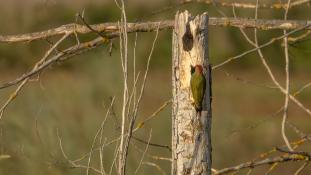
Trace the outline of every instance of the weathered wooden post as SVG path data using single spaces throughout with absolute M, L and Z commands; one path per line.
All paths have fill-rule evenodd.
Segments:
M 208 17 L 207 12 L 192 18 L 191 14 L 187 11 L 181 13 L 177 12 L 175 19 L 175 24 L 173 34 L 173 62 L 172 66 L 173 74 L 173 87 L 172 136 L 172 159 L 172 175 L 210 175 L 212 166 L 212 155 L 211 132 L 211 120 L 212 116 L 211 107 L 211 69 L 208 57 Z M 196 112 L 192 104 L 192 97 L 190 87 L 190 80 L 191 76 L 190 69 L 190 65 L 203 65 L 204 69 L 204 73 L 206 80 L 206 89 L 203 104 L 203 109 L 201 116 L 196 114 Z

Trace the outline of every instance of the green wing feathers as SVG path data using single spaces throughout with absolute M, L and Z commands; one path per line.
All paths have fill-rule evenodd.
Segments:
M 200 74 L 195 72 L 194 74 L 193 72 L 190 83 L 192 94 L 194 100 L 194 104 L 197 112 L 202 110 L 202 104 L 204 96 L 205 91 L 206 81 L 204 75 Z

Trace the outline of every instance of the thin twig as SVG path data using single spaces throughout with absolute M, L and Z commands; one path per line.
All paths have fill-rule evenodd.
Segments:
M 219 71 L 223 72 L 226 76 L 238 81 L 242 82 L 242 83 L 258 87 L 270 89 L 278 89 L 278 87 L 270 85 L 267 85 L 263 83 L 257 83 L 250 80 L 244 79 L 240 77 L 238 77 L 234 75 L 233 74 L 228 72 L 228 71 L 222 69 Z M 311 83 L 310 84 L 311 86 Z
M 111 175 L 113 170 L 113 168 L 116 164 L 116 162 L 118 157 L 119 147 L 120 149 L 118 142 L 117 143 L 115 147 L 115 150 L 113 158 L 113 161 L 110 168 L 109 175 Z M 117 170 L 117 167 L 116 168 Z
M 281 131 L 283 139 L 287 146 L 289 150 L 293 151 L 293 149 L 290 144 L 285 132 L 286 121 L 288 116 L 289 96 L 290 81 L 289 78 L 289 62 L 288 45 L 288 37 L 284 37 L 284 43 L 285 61 L 286 83 L 285 90 L 286 92 L 284 93 L 285 95 L 284 110 L 282 122 Z M 287 17 L 291 1 L 292 0 L 288 0 L 287 7 L 284 16 L 284 20 L 287 20 Z M 287 31 L 285 30 L 283 32 L 285 36 L 287 33 Z
M 159 30 L 157 30 L 155 37 L 153 41 L 150 53 L 148 57 L 147 65 L 146 66 L 146 70 L 143 79 L 140 92 L 137 101 L 136 106 L 134 106 L 133 114 L 132 115 L 129 126 L 128 131 L 128 135 L 125 142 L 124 149 L 123 160 L 123 164 L 125 163 L 128 153 L 128 149 L 129 145 L 132 135 L 134 127 L 135 122 L 137 117 L 137 113 L 140 106 L 140 103 L 144 93 L 145 89 L 146 82 L 149 70 L 150 63 L 155 46 L 156 41 L 157 41 Z M 160 22 L 159 25 L 160 27 Z
M 155 160 L 163 160 L 172 162 L 172 159 L 167 157 L 162 157 L 154 155 L 153 155 L 146 153 L 146 156 Z M 133 143 L 130 144 L 139 152 L 142 153 L 145 151 L 141 149 Z
M 135 81 L 136 73 L 136 54 L 137 42 L 138 34 L 136 31 L 135 36 L 133 50 L 133 81 Z M 133 82 L 133 91 L 132 89 L 133 97 L 133 106 L 136 106 L 136 102 L 137 98 L 136 100 L 137 87 L 135 82 Z M 133 112 L 132 110 L 132 112 L 128 111 L 128 115 Z M 129 108 L 130 110 L 130 107 Z
M 99 145 L 100 143 L 99 154 L 100 166 L 100 170 L 102 174 L 102 175 L 106 175 L 106 173 L 103 165 L 104 161 L 103 158 L 103 152 L 104 146 L 107 140 L 106 137 L 103 143 L 102 144 L 103 130 L 102 128 L 100 135 L 100 140 Z
M 254 168 L 250 168 L 247 173 L 246 175 L 250 175 L 252 173 L 253 169 Z
M 0 119 L 1 121 L 4 111 L 11 102 L 17 97 L 19 93 L 22 89 L 27 83 L 30 79 L 31 76 L 27 76 L 29 77 L 26 77 L 22 80 L 16 83 L 22 82 L 21 83 L 16 89 L 9 97 L 2 107 L 0 109 Z M 37 62 L 34 66 L 32 70 L 33 71 L 34 71 L 44 64 L 48 58 L 51 53 L 57 48 L 59 44 L 67 38 L 71 33 L 66 33 L 63 37 L 58 40 L 45 54 L 42 59 Z
M 133 133 L 134 133 L 143 127 L 145 123 L 149 122 L 151 120 L 155 117 L 168 106 L 172 102 L 171 99 L 167 101 L 162 105 L 154 112 L 148 117 L 144 117 L 147 118 L 138 123 L 135 129 L 133 129 Z M 105 144 L 105 146 L 107 146 L 117 142 L 121 139 L 121 136 L 115 138 Z M 73 161 L 74 162 L 78 162 L 83 160 L 90 155 L 90 151 L 79 158 Z M 101 147 L 94 149 L 93 148 L 93 152 L 99 150 L 100 148 Z M 128 133 L 126 133 L 124 137 L 128 135 Z M 116 153 L 118 150 L 119 149 L 116 149 Z M 116 161 L 115 159 L 114 161 Z M 109 174 L 111 174 L 110 172 Z M 118 146 L 118 143 L 117 144 Z
M 127 151 L 126 144 L 124 147 L 124 141 L 125 141 L 123 136 L 125 132 L 125 123 L 127 114 L 126 113 L 126 109 L 128 105 L 129 101 L 128 82 L 128 47 L 127 26 L 127 18 L 125 8 L 125 4 L 124 0 L 121 0 L 121 18 L 120 33 L 123 35 L 120 35 L 120 47 L 121 59 L 124 83 L 123 84 L 123 96 L 122 115 L 121 132 L 120 149 L 119 147 L 118 170 L 120 175 L 124 175 L 126 170 L 126 165 Z
M 272 158 L 267 158 L 263 160 L 257 161 L 252 161 L 240 164 L 236 166 L 231 167 L 222 169 L 217 171 L 214 175 L 218 175 L 225 174 L 247 168 L 253 168 L 258 166 L 267 165 L 275 163 L 282 163 L 290 161 L 298 161 L 305 160 L 305 157 L 301 156 L 291 155 L 285 155 L 283 156 L 279 156 Z
M 148 141 L 145 149 L 143 153 L 140 161 L 138 166 L 135 171 L 134 174 L 137 174 L 140 168 L 145 156 L 147 151 L 149 147 L 149 145 L 152 135 L 152 130 L 151 128 Z
M 239 29 L 242 34 L 247 41 L 253 45 L 255 45 L 255 44 L 248 36 L 244 30 L 244 28 L 243 27 L 239 27 Z M 233 15 L 235 19 L 237 18 L 236 11 L 235 13 L 235 8 L 233 5 L 232 9 Z M 257 9 L 256 7 L 255 14 L 255 21 L 257 18 Z
M 242 53 L 234 57 L 228 59 L 222 63 L 219 64 L 213 67 L 213 69 L 215 69 L 223 65 L 241 57 L 246 55 L 255 51 L 257 51 L 264 66 L 274 84 L 278 87 L 281 92 L 285 94 L 287 93 L 286 89 L 284 89 L 276 79 L 265 59 L 261 50 L 261 48 L 265 47 L 273 43 L 278 40 L 280 40 L 284 38 L 289 36 L 291 34 L 299 31 L 298 29 L 287 33 L 279 37 L 271 39 L 270 41 L 265 43 L 265 44 L 259 46 L 258 41 L 257 32 L 257 28 L 254 28 L 255 42 L 248 42 L 255 47 L 255 48 Z M 290 100 L 291 100 L 302 109 L 310 116 L 311 116 L 311 111 L 303 105 L 300 101 L 296 99 L 293 95 L 289 94 L 289 96 Z M 246 37 L 247 37 L 246 41 L 252 41 L 246 36 L 248 35 L 242 35 Z M 255 20 L 257 17 L 257 11 L 256 9 L 255 16 Z
M 310 35 L 311 33 L 311 31 L 309 30 L 304 33 L 296 37 L 288 37 L 288 41 L 290 42 L 290 45 L 294 45 L 298 43 L 300 42 L 298 41 L 303 41 L 303 39 L 304 39 Z
M 169 105 L 172 103 L 172 99 L 168 99 L 170 100 L 165 101 L 159 108 L 148 117 L 144 120 L 138 123 L 136 127 L 133 131 L 135 131 L 144 126 L 145 123 L 148 122 L 155 117 Z
M 59 53 L 53 56 L 48 60 L 44 62 L 35 69 L 25 73 L 14 80 L 6 82 L 0 85 L 0 89 L 3 89 L 8 87 L 13 86 L 21 82 L 27 78 L 39 73 L 44 69 L 53 64 L 60 61 L 65 61 L 72 57 L 73 56 L 78 55 L 85 52 L 95 48 L 103 44 L 104 44 L 101 37 L 97 37 L 99 38 L 93 39 L 93 40 L 78 44 L 68 48 L 62 52 Z M 107 34 L 107 38 L 111 39 L 119 35 L 118 31 L 117 33 L 113 33 Z
M 301 93 L 302 91 L 311 86 L 311 82 L 310 82 L 306 84 L 297 91 L 294 93 L 293 92 L 293 96 L 295 96 Z
M 243 129 L 236 130 L 232 130 L 228 136 L 226 136 L 226 138 L 230 137 L 235 134 L 241 132 L 245 132 L 246 130 L 253 129 L 259 126 L 259 125 L 268 121 L 273 117 L 277 116 L 280 112 L 284 111 L 284 105 L 277 110 L 277 111 L 270 115 L 265 118 L 267 119 L 263 119 L 259 121 L 254 124 L 252 124 Z M 292 128 L 300 137 L 306 137 L 307 135 L 301 131 L 295 126 L 291 123 L 287 121 L 286 124 Z M 311 86 L 311 82 L 310 82 L 308 83 L 307 83 L 298 90 L 291 95 L 294 97 L 298 95 L 304 91 L 307 88 Z M 267 86 L 266 88 L 275 88 L 273 87 Z M 238 80 L 241 78 L 236 78 L 232 76 L 232 77 Z M 230 76 L 231 78 L 231 75 L 229 75 Z M 263 87 L 265 87 L 264 85 Z
M 90 153 L 88 159 L 87 167 L 90 167 L 91 159 L 93 150 L 98 136 L 102 131 L 103 130 L 107 119 L 109 115 L 111 109 L 114 103 L 115 98 L 113 98 L 109 107 L 107 111 L 104 119 L 101 124 L 99 129 L 97 131 L 95 135 L 91 146 Z M 89 168 L 86 169 L 86 174 L 88 175 L 89 173 Z M 100 144 L 100 149 L 102 149 L 101 147 L 103 146 L 101 145 Z M 106 174 L 105 172 L 104 170 L 104 174 Z
M 152 162 L 144 162 L 141 164 L 152 166 L 156 168 L 162 175 L 166 175 L 165 171 L 158 165 Z
M 288 121 L 286 121 L 286 124 L 293 129 L 296 133 L 297 134 L 298 134 L 300 138 L 304 138 L 308 135 L 306 134 L 295 125 L 292 123 Z
M 265 175 L 268 175 L 277 167 L 278 163 L 279 162 L 274 162 L 276 163 L 272 163 L 269 169 L 267 169 L 269 170 L 265 172 Z
M 277 147 L 276 150 L 281 152 L 290 154 L 291 155 L 299 155 L 303 156 L 303 158 L 309 161 L 310 159 L 311 161 L 311 153 L 307 152 L 299 151 L 293 151 L 287 150 Z
M 101 171 L 93 167 L 86 166 L 84 165 L 76 164 L 75 161 L 70 160 L 63 149 L 62 142 L 61 138 L 59 134 L 58 129 L 57 130 L 57 137 L 59 142 L 59 146 L 63 156 L 68 162 L 71 166 L 73 168 L 78 168 L 89 169 L 93 171 L 98 174 L 101 174 Z
M 100 36 L 101 36 L 104 41 L 109 42 L 109 38 L 108 40 L 107 37 L 105 35 L 98 31 L 92 28 L 93 27 L 89 25 L 86 21 L 83 16 L 80 15 L 80 13 L 78 13 L 78 16 L 86 27 L 91 31 Z
M 307 160 L 300 168 L 299 166 L 299 170 L 298 168 L 294 175 L 299 175 L 304 169 L 305 168 L 306 168 L 309 163 Z
M 249 54 L 258 50 L 266 47 L 272 44 L 277 41 L 282 39 L 286 37 L 302 30 L 311 26 L 311 23 L 299 28 L 287 33 L 287 34 L 279 36 L 280 37 L 273 38 L 269 41 L 259 46 L 244 52 L 240 54 L 230 58 L 225 61 L 214 66 L 213 65 L 213 69 L 216 69 L 232 61 L 240 58 Z
M 148 142 L 144 140 L 134 136 L 132 136 L 133 139 L 144 144 L 148 144 L 148 145 L 160 148 L 164 148 L 171 152 L 173 150 L 169 147 L 171 146 L 166 145 L 163 145 L 154 143 Z

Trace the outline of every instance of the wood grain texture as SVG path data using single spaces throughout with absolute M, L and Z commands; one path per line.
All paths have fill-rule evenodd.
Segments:
M 212 157 L 211 150 L 211 88 L 210 67 L 208 63 L 208 17 L 207 13 L 194 17 L 186 11 L 181 13 L 176 13 L 173 35 L 173 74 L 172 78 L 173 86 L 173 100 L 172 123 L 172 175 L 202 175 L 211 174 Z M 197 64 L 203 65 L 207 82 L 205 95 L 203 103 L 203 109 L 201 116 L 196 114 L 195 109 L 192 104 L 192 100 L 190 88 L 190 80 L 191 76 L 190 71 L 190 65 L 194 66 Z

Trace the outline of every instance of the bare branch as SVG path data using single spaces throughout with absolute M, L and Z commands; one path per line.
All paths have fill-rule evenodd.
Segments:
M 311 153 L 307 152 L 297 151 L 290 151 L 280 148 L 277 147 L 276 150 L 281 152 L 286 153 L 293 155 L 298 155 L 305 156 L 303 157 L 307 160 L 310 160 L 311 158 Z
M 149 54 L 145 72 L 143 80 L 140 91 L 137 101 L 136 106 L 133 107 L 134 109 L 130 122 L 128 130 L 128 135 L 125 142 L 124 149 L 123 159 L 123 164 L 125 164 L 124 162 L 125 162 L 127 157 L 129 144 L 131 139 L 134 127 L 134 125 L 136 121 L 138 109 L 139 109 L 141 100 L 143 96 L 145 89 L 146 82 L 149 71 L 149 68 L 152 55 L 154 50 L 155 44 L 157 40 L 159 31 L 159 27 L 154 38 L 152 45 L 151 50 Z M 160 22 L 159 25 L 160 27 Z
M 20 81 L 15 83 L 16 84 L 22 81 L 22 82 L 10 96 L 4 104 L 0 109 L 0 119 L 1 121 L 4 111 L 10 103 L 14 100 L 25 85 L 26 85 L 30 78 L 30 76 L 29 76 L 27 77 L 26 77 Z M 71 33 L 67 33 L 52 46 L 45 54 L 42 59 L 38 61 L 34 66 L 32 70 L 33 71 L 35 71 L 39 67 L 45 63 L 51 53 L 57 48 L 59 44 L 67 38 L 70 34 Z
M 306 168 L 309 163 L 310 162 L 306 162 L 298 169 L 297 170 L 294 175 L 299 175 L 304 169 L 305 168 Z
M 278 40 L 284 39 L 284 38 L 289 36 L 289 35 L 294 33 L 300 31 L 300 29 L 297 29 L 287 33 L 281 36 L 274 38 L 273 38 L 268 42 L 259 46 L 257 36 L 257 28 L 254 28 L 255 38 L 255 43 L 250 40 L 247 35 L 242 35 L 245 36 L 247 41 L 250 41 L 248 42 L 256 48 L 251 49 L 236 56 L 232 57 L 221 63 L 217 65 L 213 66 L 213 69 L 219 68 L 219 67 L 224 65 L 234 60 L 242 57 L 255 51 L 257 51 L 263 64 L 267 71 L 271 79 L 275 85 L 279 88 L 282 93 L 287 94 L 286 89 L 283 88 L 276 79 L 270 68 L 265 59 L 261 50 L 263 48 L 268 46 Z M 311 111 L 303 105 L 300 101 L 296 99 L 293 95 L 289 94 L 289 98 L 295 103 L 309 115 L 311 116 Z M 257 10 L 256 8 L 255 19 L 257 18 Z M 241 32 L 242 31 L 244 30 L 240 28 Z M 306 27 L 311 24 L 308 24 Z
M 154 155 L 151 155 L 147 153 L 146 152 L 146 156 L 155 160 L 161 160 L 170 161 L 171 163 L 172 159 L 167 157 L 162 157 Z M 133 145 L 134 148 L 141 153 L 142 153 L 145 151 L 141 149 L 133 143 L 130 144 Z
M 263 83 L 260 83 L 254 82 L 250 80 L 244 79 L 240 77 L 238 77 L 233 74 L 228 72 L 228 71 L 222 69 L 218 69 L 222 72 L 228 77 L 241 82 L 244 84 L 246 84 L 258 87 L 270 89 L 278 89 L 278 87 L 270 85 L 267 85 Z
M 292 123 L 288 121 L 286 121 L 286 124 L 295 131 L 295 133 L 299 135 L 300 138 L 304 138 L 308 135 L 306 134 L 300 129 L 295 125 Z
M 162 104 L 164 105 L 162 105 L 154 112 L 148 117 L 144 120 L 138 123 L 135 129 L 133 130 L 135 131 L 144 126 L 145 123 L 149 121 L 155 117 L 169 105 L 172 103 L 172 99 L 171 99 L 167 100 L 167 101 Z
M 110 168 L 109 175 L 113 174 L 112 173 L 113 168 L 116 164 L 116 163 L 118 156 L 117 156 L 119 151 L 119 147 L 120 149 L 118 142 L 115 147 L 115 153 L 114 151 L 113 161 Z
M 148 144 L 148 145 L 161 148 L 165 148 L 169 151 L 171 152 L 173 150 L 169 147 L 171 146 L 165 145 L 163 145 L 154 143 L 148 142 L 144 140 L 134 136 L 132 136 L 133 139 L 144 144 Z
M 243 27 L 239 27 L 239 29 L 242 34 L 247 41 L 253 45 L 255 45 L 255 44 L 248 36 L 244 30 L 244 28 Z M 235 20 L 237 18 L 235 10 L 235 7 L 233 6 L 232 10 Z M 256 20 L 257 18 L 257 9 L 256 7 L 255 18 Z
M 61 150 L 63 156 L 66 160 L 70 164 L 72 168 L 78 168 L 89 169 L 93 171 L 98 174 L 101 174 L 101 171 L 93 167 L 89 167 L 89 166 L 82 165 L 75 163 L 75 161 L 70 160 L 66 154 L 63 149 L 61 137 L 60 138 L 59 133 L 57 129 L 57 137 L 59 142 L 59 146 Z
M 90 153 L 88 159 L 87 167 L 88 167 L 86 171 L 86 173 L 87 175 L 89 174 L 89 170 L 92 154 L 96 141 L 98 136 L 103 130 L 107 119 L 109 115 L 111 109 L 114 103 L 115 98 L 113 98 L 109 107 L 104 118 L 104 119 L 101 124 L 100 127 L 95 135 L 95 136 L 92 143 Z M 102 168 L 101 171 L 102 169 L 101 173 L 105 172 L 104 173 L 105 174 L 106 174 L 105 171 Z M 101 149 L 102 145 L 100 145 L 100 146 L 100 151 L 102 148 Z
M 93 32 L 90 28 L 91 28 L 100 33 L 105 33 L 104 37 L 108 33 L 115 32 L 119 33 L 119 28 L 118 23 L 103 23 L 91 25 L 89 29 L 86 25 L 73 24 L 68 24 L 55 28 L 43 31 L 31 33 L 22 34 L 18 35 L 0 35 L 0 42 L 8 43 L 23 42 L 28 42 L 36 40 L 45 39 L 51 37 L 68 33 L 72 33 L 87 34 Z M 228 27 L 230 26 L 235 27 L 252 28 L 256 28 L 264 30 L 279 29 L 284 29 L 288 30 L 292 29 L 296 29 L 304 27 L 303 30 L 311 30 L 311 26 L 303 27 L 305 26 L 311 23 L 311 21 L 303 20 L 277 20 L 261 19 L 237 18 L 227 18 L 209 17 L 209 25 L 214 26 Z M 162 20 L 160 26 L 158 26 L 159 22 L 149 22 L 131 23 L 127 23 L 127 33 L 144 32 L 151 32 L 156 31 L 158 27 L 160 29 L 158 30 L 171 29 L 174 27 L 174 20 Z M 119 35 L 114 35 L 114 37 L 118 37 Z
M 282 107 L 272 114 L 268 116 L 269 118 L 263 119 L 259 121 L 254 124 L 252 124 L 247 127 L 243 129 L 236 130 L 232 130 L 228 136 L 226 137 L 229 137 L 237 133 L 247 130 L 255 128 L 261 124 L 262 123 L 269 121 L 269 119 L 276 116 L 278 114 L 284 110 L 284 106 L 282 106 Z M 291 123 L 287 121 L 286 124 L 292 128 L 301 138 L 303 138 L 307 137 L 307 134 L 304 133 Z M 311 84 L 311 81 L 303 86 L 298 90 L 291 95 L 294 97 L 300 94 L 304 89 L 308 88 Z M 236 78 L 229 74 L 228 76 L 236 79 L 243 82 L 244 83 L 248 83 L 252 84 L 252 82 L 245 82 L 239 78 Z M 258 86 L 263 87 L 270 88 L 274 88 L 276 87 L 274 87 L 258 85 Z
M 307 37 L 311 34 L 311 31 L 309 30 L 305 32 L 305 33 L 300 35 L 296 37 L 288 37 L 288 41 L 290 41 L 290 44 L 293 45 L 301 41 Z
M 102 37 L 95 38 L 97 39 L 75 45 L 53 56 L 48 60 L 44 62 L 38 66 L 34 69 L 26 73 L 12 81 L 7 82 L 0 85 L 0 89 L 6 88 L 17 84 L 29 77 L 41 72 L 42 70 L 55 63 L 60 61 L 64 61 L 72 57 L 73 56 L 83 53 L 99 46 L 103 44 L 105 44 L 105 42 L 103 42 Z M 119 34 L 119 33 L 111 33 L 106 36 L 110 39 L 120 35 Z
M 7 154 L 0 154 L 0 160 L 9 159 L 12 157 L 11 155 Z
M 270 169 L 269 167 L 268 171 L 266 171 L 265 175 L 269 175 L 270 173 L 271 172 L 276 168 L 279 163 L 278 162 L 274 162 L 276 163 L 271 164 Z
M 133 129 L 133 133 L 134 133 L 143 127 L 145 123 L 149 122 L 151 120 L 155 117 L 162 111 L 170 104 L 172 103 L 171 99 L 167 101 L 162 105 L 154 112 L 148 117 L 144 117 L 147 119 L 145 119 L 137 124 L 137 125 L 135 129 Z M 115 143 L 121 139 L 121 136 L 118 137 L 114 139 L 113 139 L 105 144 L 105 146 L 111 145 L 111 144 Z M 78 159 L 74 160 L 74 162 L 80 161 L 84 159 L 88 156 L 89 156 L 90 152 L 87 153 Z M 98 148 L 94 149 L 92 150 L 94 151 L 100 149 Z M 127 132 L 123 137 L 127 136 L 128 134 Z M 116 153 L 118 150 L 119 149 L 116 149 Z
M 254 162 L 252 161 L 240 164 L 236 166 L 231 167 L 222 169 L 217 171 L 214 175 L 226 174 L 228 173 L 237 171 L 242 169 L 249 168 L 253 168 L 258 166 L 274 164 L 275 163 L 283 163 L 291 161 L 298 161 L 305 160 L 307 159 L 303 156 L 291 155 L 287 155 L 283 156 L 279 156 L 272 158 L 267 158 L 263 160 L 255 161 Z
M 209 5 L 213 5 L 215 4 L 218 6 L 228 7 L 243 8 L 250 9 L 254 9 L 256 8 L 256 4 L 252 3 L 241 2 L 231 1 L 232 2 L 228 1 L 218 0 L 217 1 L 213 0 L 182 0 L 181 3 L 187 3 L 192 2 L 205 3 Z M 294 2 L 293 2 L 289 7 L 287 3 L 283 3 L 280 1 L 279 3 L 267 4 L 263 3 L 258 5 L 258 8 L 262 8 L 279 9 L 284 9 L 288 7 L 290 8 L 306 4 L 310 2 L 310 0 L 298 0 Z
M 285 132 L 285 128 L 286 122 L 288 115 L 289 97 L 290 80 L 289 79 L 289 62 L 288 43 L 288 37 L 284 37 L 284 42 L 285 62 L 286 82 L 285 91 L 284 95 L 285 93 L 284 111 L 283 116 L 281 130 L 283 139 L 287 146 L 290 151 L 293 151 L 293 149 L 290 144 Z M 287 20 L 287 17 L 289 9 L 291 2 L 291 0 L 288 0 L 284 16 L 284 20 Z M 287 33 L 287 31 L 285 30 L 283 32 L 285 36 Z
M 117 32 L 118 34 L 114 35 L 114 37 L 118 37 L 119 36 L 119 29 L 118 23 L 104 23 L 86 26 L 73 23 L 74 24 L 69 24 L 65 25 L 55 28 L 44 31 L 37 32 L 18 35 L 7 35 L 9 36 L 0 35 L 0 42 L 5 42 L 9 43 L 18 42 L 25 42 L 37 40 L 64 34 L 68 33 L 72 33 L 75 32 L 81 34 L 87 34 L 93 32 L 90 28 L 91 28 L 99 33 L 103 33 L 103 36 L 106 36 L 108 32 L 109 33 L 113 32 Z M 127 31 L 128 33 L 139 32 L 150 32 L 155 31 L 159 28 L 159 30 L 168 29 L 172 28 L 173 26 L 173 21 L 165 20 L 167 21 L 161 21 L 160 27 L 158 22 L 154 22 L 132 23 L 127 23 Z
M 165 171 L 158 165 L 152 162 L 144 162 L 141 164 L 152 166 L 156 168 L 162 175 L 166 175 Z
M 311 86 L 311 82 L 310 82 L 306 84 L 297 91 L 294 93 L 293 92 L 293 96 L 295 96 L 299 94 L 307 88 Z
M 128 53 L 127 49 L 128 49 L 127 28 L 127 20 L 126 16 L 124 0 L 121 0 L 121 23 L 119 26 L 119 32 L 121 33 L 120 38 L 120 49 L 121 61 L 123 76 L 123 96 L 122 113 L 121 120 L 122 118 L 121 125 L 121 132 L 120 145 L 118 159 L 118 172 L 120 175 L 124 175 L 125 174 L 126 166 L 127 151 L 124 145 L 124 140 L 125 142 L 123 135 L 125 134 L 125 130 L 126 124 L 125 126 L 126 116 L 126 109 L 128 105 L 129 100 L 128 97 Z
M 152 128 L 149 135 L 149 138 L 145 149 L 142 155 L 141 159 L 137 168 L 136 169 L 134 174 L 137 174 L 140 168 L 144 158 L 146 154 L 149 147 L 149 145 L 152 135 Z
M 103 34 L 92 28 L 93 27 L 89 25 L 86 21 L 83 16 L 80 15 L 80 13 L 78 13 L 78 16 L 86 27 L 91 31 L 102 37 L 104 41 L 106 38 L 107 37 Z
M 311 23 L 299 28 L 287 33 L 287 34 L 279 36 L 280 37 L 273 38 L 269 41 L 264 44 L 261 45 L 249 50 L 242 53 L 236 56 L 230 58 L 225 61 L 214 66 L 213 65 L 213 69 L 216 69 L 232 61 L 240 58 L 247 55 L 260 49 L 268 46 L 279 40 L 280 40 L 290 35 L 305 29 L 311 26 Z
M 247 173 L 246 175 L 250 175 L 252 173 L 253 169 L 254 168 L 250 168 Z

